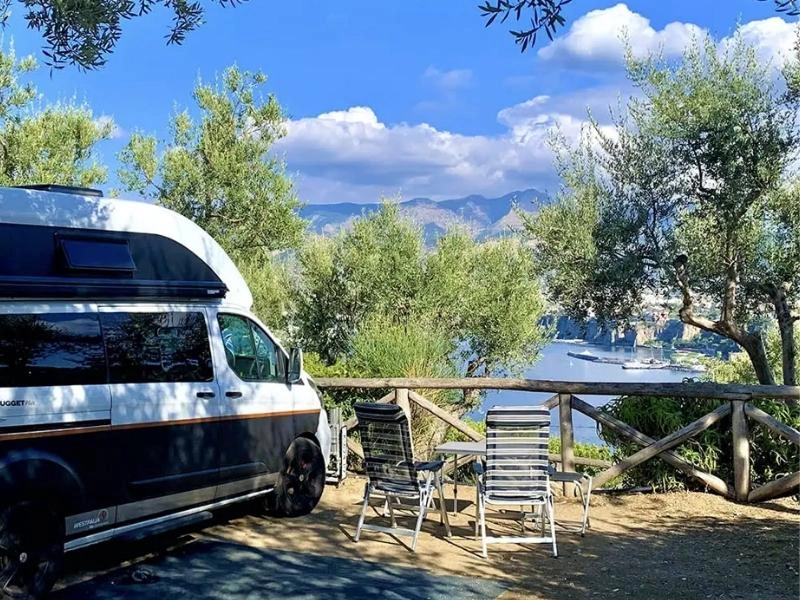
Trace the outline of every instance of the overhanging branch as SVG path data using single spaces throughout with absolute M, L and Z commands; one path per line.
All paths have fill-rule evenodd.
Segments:
M 681 321 L 685 323 L 713 333 L 723 334 L 718 323 L 707 318 L 695 314 L 693 310 L 693 299 L 686 271 L 687 257 L 683 256 L 676 258 L 675 264 L 676 274 L 676 279 L 682 295 L 682 305 L 679 311 Z

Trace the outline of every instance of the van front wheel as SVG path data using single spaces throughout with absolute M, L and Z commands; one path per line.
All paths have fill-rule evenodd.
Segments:
M 40 504 L 29 502 L 19 502 L 0 511 L 0 599 L 29 600 L 40 598 L 50 590 L 59 575 L 63 560 L 64 542 L 64 529 L 63 522 L 55 512 Z
M 273 492 L 268 496 L 265 502 L 265 508 L 270 515 L 281 517 L 297 517 L 309 514 L 318 503 L 324 490 L 326 473 L 324 460 L 319 446 L 312 440 L 301 437 L 294 440 L 285 454 L 283 467 L 280 473 Z

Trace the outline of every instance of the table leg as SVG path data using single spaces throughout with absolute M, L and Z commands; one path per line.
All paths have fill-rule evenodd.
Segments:
M 453 482 L 454 484 L 454 516 L 456 516 L 458 512 L 457 503 L 457 469 L 458 465 L 457 461 L 458 457 L 458 454 L 454 454 Z

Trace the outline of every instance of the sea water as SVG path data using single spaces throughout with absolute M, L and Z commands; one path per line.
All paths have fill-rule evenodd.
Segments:
M 645 370 L 623 369 L 621 365 L 592 362 L 568 356 L 567 352 L 589 352 L 595 356 L 628 360 L 662 359 L 661 349 L 641 348 L 634 349 L 619 347 L 611 348 L 557 341 L 545 347 L 534 364 L 525 371 L 524 377 L 531 379 L 583 382 L 624 382 L 628 383 L 657 382 L 681 382 L 688 377 L 698 377 L 702 374 L 684 372 L 667 369 L 649 369 Z M 545 393 L 503 390 L 491 390 L 486 393 L 482 406 L 468 416 L 476 420 L 484 420 L 487 408 L 495 405 L 540 404 L 551 397 L 554 393 Z M 573 410 L 573 427 L 575 440 L 581 442 L 602 443 L 597 433 L 596 421 Z M 602 406 L 614 396 L 580 394 L 581 398 L 593 406 Z M 551 435 L 559 436 L 558 410 L 551 410 Z

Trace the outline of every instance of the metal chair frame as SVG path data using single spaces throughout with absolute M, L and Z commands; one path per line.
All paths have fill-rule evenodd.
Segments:
M 362 529 L 412 537 L 411 548 L 414 552 L 421 527 L 429 509 L 433 504 L 433 490 L 438 491 L 441 519 L 445 526 L 447 537 L 451 536 L 450 524 L 444 502 L 441 473 L 443 461 L 418 462 L 414 460 L 410 429 L 408 419 L 402 408 L 396 405 L 371 403 L 357 403 L 354 407 L 358 419 L 361 442 L 364 449 L 366 470 L 369 480 L 365 486 L 364 497 L 354 539 L 358 543 Z M 372 494 L 379 494 L 389 512 L 391 527 L 364 523 Z M 414 529 L 397 527 L 395 512 L 397 508 L 410 510 L 417 515 Z M 403 504 L 403 500 L 416 500 L 416 505 Z

